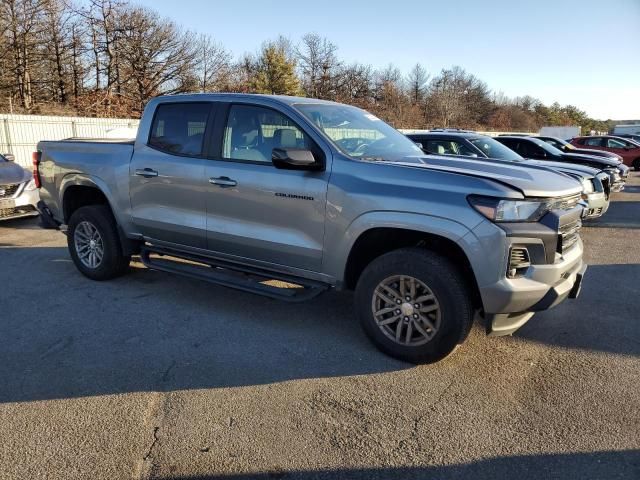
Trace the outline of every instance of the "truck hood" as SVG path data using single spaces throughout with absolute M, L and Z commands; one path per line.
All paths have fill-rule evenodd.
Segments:
M 569 150 L 564 150 L 565 153 L 587 155 L 608 158 L 620 161 L 621 157 L 613 152 L 609 152 L 602 150 L 598 150 L 578 148 L 576 148 Z
M 26 170 L 16 163 L 2 160 L 0 160 L 0 184 L 3 185 L 18 184 L 27 181 L 31 178 L 31 173 Z
M 619 161 L 614 159 L 603 157 L 582 154 L 574 153 L 562 153 L 562 159 L 571 162 L 585 164 L 598 165 L 602 169 L 606 168 L 617 167 L 620 163 Z
M 527 164 L 535 165 L 570 174 L 579 176 L 583 178 L 590 179 L 594 178 L 601 170 L 597 168 L 590 167 L 585 165 L 568 163 L 539 160 L 527 160 Z
M 582 191 L 582 185 L 576 180 L 565 175 L 535 166 L 527 166 L 525 162 L 489 162 L 459 157 L 453 158 L 429 155 L 428 157 L 407 157 L 401 161 L 391 162 L 384 162 L 404 167 L 442 171 L 494 181 L 518 190 L 526 197 L 556 197 L 576 194 Z

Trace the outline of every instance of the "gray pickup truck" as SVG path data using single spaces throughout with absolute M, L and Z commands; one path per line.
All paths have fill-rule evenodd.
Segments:
M 39 209 L 46 225 L 66 231 L 70 254 L 79 271 L 93 280 L 105 280 L 126 273 L 132 255 L 137 255 L 148 268 L 174 273 L 284 300 L 301 302 L 331 288 L 354 290 L 355 311 L 366 333 L 381 350 L 395 357 L 415 363 L 432 362 L 443 358 L 465 339 L 478 311 L 490 335 L 512 334 L 535 314 L 577 296 L 586 266 L 582 261 L 580 183 L 562 174 L 523 165 L 467 161 L 459 167 L 438 165 L 402 134 L 364 110 L 340 104 L 304 98 L 233 94 L 203 94 L 158 97 L 147 104 L 135 141 L 89 140 L 42 141 L 34 155 L 34 174 L 41 188 Z

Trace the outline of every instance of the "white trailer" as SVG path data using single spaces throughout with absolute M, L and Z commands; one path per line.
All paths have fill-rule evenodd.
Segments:
M 565 140 L 581 135 L 581 126 L 545 126 L 540 129 L 539 135 L 544 136 L 556 137 Z
M 618 134 L 631 134 L 640 135 L 640 124 L 628 124 L 626 125 L 615 125 L 612 133 L 615 135 Z

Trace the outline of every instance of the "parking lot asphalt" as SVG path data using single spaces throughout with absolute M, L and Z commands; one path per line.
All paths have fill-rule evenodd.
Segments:
M 353 317 L 350 293 L 329 293 L 304 304 L 287 304 L 147 269 L 136 263 L 129 276 L 99 284 L 82 277 L 71 263 L 62 233 L 38 229 L 36 219 L 0 223 L 0 479 L 132 479 L 274 478 L 278 479 L 397 478 L 481 479 L 520 478 L 639 479 L 640 470 L 640 174 L 634 172 L 626 191 L 615 195 L 609 214 L 582 231 L 589 267 L 580 298 L 538 315 L 512 337 L 487 338 L 478 325 L 456 353 L 438 364 L 415 367 L 383 356 L 368 342 Z

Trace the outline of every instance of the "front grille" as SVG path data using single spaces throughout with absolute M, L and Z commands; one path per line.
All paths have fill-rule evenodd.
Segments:
M 16 216 L 26 215 L 28 214 L 35 213 L 36 209 L 30 205 L 22 206 L 10 208 L 6 208 L 0 209 L 0 219 L 4 219 Z
M 559 233 L 558 252 L 562 254 L 569 250 L 579 239 L 579 231 L 582 225 L 580 220 L 575 220 L 575 221 L 562 225 L 559 229 Z
M 611 186 L 609 176 L 604 174 L 602 174 L 598 176 L 598 177 L 602 184 L 604 193 L 606 198 L 608 199 L 610 195 L 611 191 Z
M 21 184 L 14 184 L 10 185 L 0 185 L 0 198 L 8 198 L 13 197 L 17 191 L 20 185 Z

